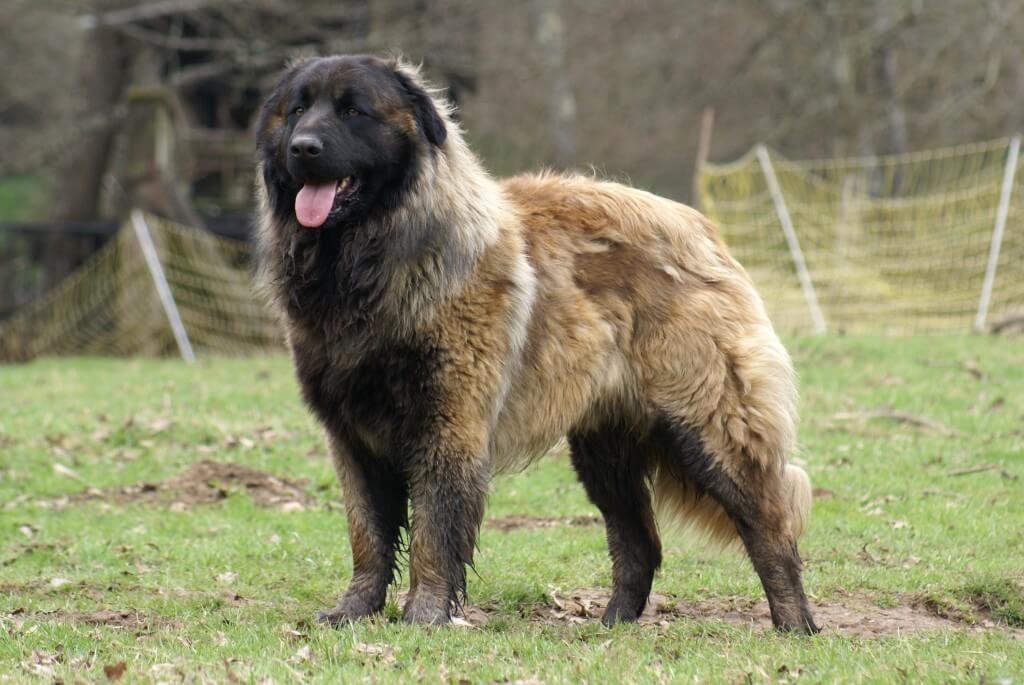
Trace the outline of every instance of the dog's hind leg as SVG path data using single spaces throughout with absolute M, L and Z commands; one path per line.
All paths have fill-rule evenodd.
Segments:
M 317 613 L 318 621 L 334 626 L 381 612 L 385 604 L 387 588 L 394 579 L 396 557 L 402 528 L 407 525 L 408 498 L 405 478 L 384 461 L 355 446 L 349 447 L 344 441 L 331 437 L 332 456 L 342 486 L 347 516 L 349 538 L 353 559 L 353 575 L 349 586 L 334 608 Z
M 811 485 L 802 469 L 785 463 L 795 441 L 796 407 L 796 386 L 789 358 L 767 323 L 760 326 L 751 326 L 728 343 L 716 338 L 691 336 L 688 341 L 687 372 L 650 374 L 655 410 L 652 438 L 660 453 L 656 492 L 659 503 L 667 502 L 696 526 L 702 523 L 721 536 L 740 537 L 761 580 L 769 602 L 774 625 L 783 630 L 812 633 L 817 631 L 802 587 L 801 564 L 796 544 L 810 509 Z
M 807 633 L 818 633 L 802 584 L 801 575 L 802 568 L 796 541 L 798 530 L 792 524 L 794 490 L 806 487 L 806 477 L 801 470 L 789 467 L 750 465 L 737 471 L 725 468 L 721 461 L 705 449 L 696 434 L 679 420 L 663 419 L 656 423 L 651 435 L 663 456 L 658 479 L 658 496 L 678 503 L 683 517 L 688 513 L 708 516 L 708 521 L 682 521 L 686 523 L 707 523 L 714 533 L 724 538 L 729 532 L 721 530 L 721 522 L 715 521 L 714 512 L 701 498 L 710 497 L 724 509 L 746 549 L 767 596 L 774 626 L 780 630 Z M 665 492 L 669 487 L 679 488 L 675 493 Z
M 612 423 L 598 429 L 573 432 L 569 437 L 572 463 L 589 497 L 604 516 L 608 546 L 613 568 L 613 592 L 602 621 L 606 626 L 622 621 L 636 621 L 642 612 L 650 593 L 654 574 L 662 559 L 660 542 L 652 509 L 647 477 L 650 466 L 650 451 L 626 425 Z

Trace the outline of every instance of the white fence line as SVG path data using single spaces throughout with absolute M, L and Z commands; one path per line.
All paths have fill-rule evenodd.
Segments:
M 757 145 L 756 150 L 756 155 L 762 169 L 792 257 L 800 284 L 810 312 L 815 334 L 824 334 L 827 328 L 825 320 L 819 305 L 815 289 L 806 265 L 784 197 L 779 186 L 767 148 L 763 145 Z
M 141 211 L 136 209 L 131 211 L 131 221 L 137 238 L 158 295 L 181 355 L 186 362 L 191 363 L 195 361 L 195 356 L 185 328 L 181 319 L 175 302 L 149 231 L 148 226 Z
M 978 309 L 974 329 L 980 333 L 984 330 L 989 307 L 1009 209 L 1009 204 L 1018 163 L 1021 137 L 1018 133 L 1011 140 L 1005 165 L 999 202 Z

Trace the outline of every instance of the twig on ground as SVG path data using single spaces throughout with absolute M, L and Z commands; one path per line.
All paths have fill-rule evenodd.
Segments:
M 950 477 L 967 475 L 984 472 L 998 470 L 1003 478 L 1014 480 L 1018 478 L 1006 470 L 999 464 L 990 463 L 986 464 L 973 466 L 955 470 L 945 474 Z
M 841 412 L 833 415 L 832 420 L 837 421 L 866 421 L 874 419 L 888 419 L 929 429 L 946 436 L 959 435 L 959 432 L 939 422 L 929 418 L 889 408 L 859 412 Z
M 968 361 L 964 362 L 947 360 L 940 360 L 928 359 L 921 362 L 925 367 L 949 367 L 963 370 L 974 378 L 979 381 L 983 380 L 985 375 L 974 361 Z

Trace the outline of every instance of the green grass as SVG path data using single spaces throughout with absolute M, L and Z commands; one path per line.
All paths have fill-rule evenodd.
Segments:
M 0 179 L 0 221 L 29 221 L 44 218 L 47 193 L 46 183 L 35 177 L 29 176 L 14 176 Z
M 824 488 L 801 546 L 812 603 L 877 607 L 916 606 L 955 618 L 945 628 L 867 638 L 834 631 L 812 638 L 789 637 L 708 618 L 604 629 L 596 620 L 577 625 L 539 623 L 530 616 L 551 604 L 551 592 L 609 586 L 610 570 L 600 526 L 564 526 L 503 532 L 484 526 L 469 595 L 492 616 L 483 628 L 425 629 L 382 619 L 332 631 L 309 622 L 344 586 L 351 567 L 337 487 L 318 430 L 301 405 L 287 359 L 205 360 L 190 368 L 177 361 L 45 360 L 19 367 L 0 367 L 0 682 L 105 680 L 104 667 L 126 662 L 126 681 L 354 682 L 661 682 L 892 682 L 1020 682 L 1024 675 L 1024 395 L 1024 347 L 1019 340 L 962 337 L 901 339 L 837 338 L 790 340 L 803 387 L 802 459 L 818 488 Z M 305 481 L 317 505 L 292 513 L 256 506 L 243 492 L 231 491 L 223 502 L 189 509 L 91 500 L 53 507 L 62 495 L 176 476 L 201 458 L 235 462 Z M 712 554 L 677 538 L 667 538 L 665 563 L 654 589 L 681 602 L 740 602 L 763 597 L 757 579 L 742 556 Z M 554 454 L 525 472 L 496 481 L 487 516 L 594 514 L 564 457 Z M 885 418 L 856 420 L 856 414 L 888 407 L 943 424 L 951 433 Z M 127 626 L 90 623 L 76 613 L 108 609 L 139 613 Z

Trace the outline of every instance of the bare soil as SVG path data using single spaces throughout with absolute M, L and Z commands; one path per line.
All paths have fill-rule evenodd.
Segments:
M 48 611 L 28 612 L 23 609 L 17 609 L 10 614 L 3 616 L 17 625 L 27 620 L 44 621 L 62 623 L 73 623 L 120 628 L 141 632 L 147 632 L 158 625 L 165 625 L 170 622 L 165 618 L 149 616 L 133 610 L 117 610 L 105 609 L 87 612 L 58 610 Z
M 122 503 L 148 503 L 186 510 L 198 505 L 212 504 L 224 500 L 233 492 L 243 492 L 259 506 L 299 512 L 316 501 L 305 493 L 305 480 L 295 480 L 271 474 L 238 464 L 205 460 L 190 466 L 182 475 L 161 481 L 138 483 L 101 490 L 91 489 L 70 497 L 71 502 L 97 499 Z
M 921 631 L 946 629 L 964 631 L 1000 630 L 1020 640 L 1024 640 L 1024 631 L 987 620 L 974 622 L 939 616 L 922 603 L 911 597 L 902 598 L 899 604 L 889 607 L 880 607 L 871 602 L 870 598 L 851 594 L 843 598 L 842 603 L 812 602 L 815 618 L 825 635 L 859 638 L 874 638 L 907 634 Z M 717 620 L 731 626 L 768 630 L 772 627 L 767 601 L 742 598 L 724 600 L 688 601 L 653 593 L 639 622 L 664 628 L 679 620 Z M 578 589 L 570 592 L 555 591 L 550 597 L 550 604 L 535 609 L 533 621 L 546 625 L 563 626 L 600 620 L 610 598 L 606 590 Z M 464 608 L 462 618 L 472 626 L 486 625 L 491 613 L 485 608 L 469 605 Z
M 595 526 L 601 524 L 601 519 L 594 515 L 587 515 L 556 517 L 541 517 L 525 515 L 515 515 L 486 519 L 485 525 L 501 532 L 506 532 L 525 529 L 529 530 L 551 528 L 565 525 L 572 526 Z

